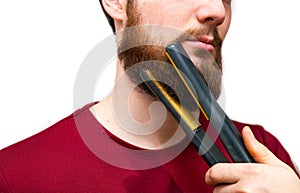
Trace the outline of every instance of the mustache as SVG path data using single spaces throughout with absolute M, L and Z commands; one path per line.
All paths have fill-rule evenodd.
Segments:
M 120 52 L 127 50 L 125 49 L 146 45 L 157 46 L 161 46 L 165 47 L 172 43 L 179 42 L 183 42 L 187 40 L 197 40 L 197 37 L 209 36 L 213 36 L 213 42 L 214 46 L 221 48 L 222 46 L 222 41 L 216 29 L 212 29 L 208 30 L 208 29 L 204 27 L 192 28 L 184 31 L 169 27 L 165 26 L 153 25 L 137 25 L 125 28 L 118 33 L 117 36 L 118 47 L 120 47 Z M 143 34 L 143 36 L 140 35 Z
M 213 38 L 213 42 L 214 46 L 221 49 L 223 42 L 219 35 L 219 34 L 216 28 L 211 29 L 213 30 L 208 30 L 204 28 L 192 28 L 187 30 L 178 36 L 173 42 L 183 42 L 187 40 L 197 40 L 197 37 L 205 36 L 211 33 Z M 210 32 L 211 31 L 213 32 Z

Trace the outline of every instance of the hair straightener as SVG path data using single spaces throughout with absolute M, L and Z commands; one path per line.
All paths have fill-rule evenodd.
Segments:
M 250 163 L 254 161 L 248 152 L 244 144 L 241 136 L 237 129 L 211 94 L 204 80 L 200 75 L 186 52 L 180 43 L 174 43 L 166 46 L 166 54 L 194 101 L 197 105 L 201 112 L 219 134 L 220 138 L 231 158 L 233 162 L 240 163 Z M 143 69 L 140 74 L 140 76 L 149 88 L 165 106 L 181 126 L 187 135 L 192 139 L 192 143 L 197 149 L 199 153 L 210 166 L 211 166 L 217 163 L 224 163 L 229 162 L 222 152 L 220 150 L 214 143 L 212 139 L 206 134 L 197 118 L 194 117 L 186 108 L 181 105 L 169 95 L 159 81 L 156 80 L 155 76 L 150 69 Z

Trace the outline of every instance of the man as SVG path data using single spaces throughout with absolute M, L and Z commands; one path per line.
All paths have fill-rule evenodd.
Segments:
M 300 192 L 300 182 L 288 154 L 280 144 L 278 140 L 259 126 L 245 124 L 234 122 L 242 135 L 247 149 L 257 163 L 249 164 L 217 164 L 210 168 L 189 142 L 173 117 L 155 102 L 156 98 L 140 79 L 139 71 L 144 68 L 150 68 L 164 84 L 169 93 L 188 107 L 190 111 L 196 111 L 185 98 L 185 93 L 173 73 L 169 73 L 170 69 L 162 47 L 174 41 L 181 41 L 215 97 L 219 97 L 222 71 L 221 58 L 221 45 L 229 28 L 231 13 L 231 1 L 207 0 L 200 1 L 168 0 L 161 1 L 151 0 L 101 0 L 102 5 L 116 34 L 118 48 L 117 79 L 113 93 L 98 103 L 88 105 L 35 136 L 2 150 L 0 154 L 0 192 L 214 192 Z M 219 140 L 215 142 L 229 159 Z M 208 123 L 202 122 L 207 129 Z M 263 146 L 260 142 L 264 143 L 267 147 Z

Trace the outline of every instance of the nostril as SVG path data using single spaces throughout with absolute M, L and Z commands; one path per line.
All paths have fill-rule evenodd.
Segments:
M 213 23 L 215 23 L 216 26 L 220 25 L 224 22 L 225 18 L 220 18 L 214 17 L 216 18 L 212 17 L 206 17 L 205 20 L 205 22 L 210 23 L 208 22 Z
M 210 17 L 209 17 L 205 18 L 206 23 L 207 22 L 212 21 L 214 21 L 214 18 Z

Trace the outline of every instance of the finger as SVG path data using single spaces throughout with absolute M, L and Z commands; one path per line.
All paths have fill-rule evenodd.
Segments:
M 241 166 L 241 164 L 234 164 L 222 163 L 218 163 L 220 164 L 216 164 L 210 168 L 207 172 L 205 176 L 205 181 L 208 185 L 215 186 L 219 184 L 228 184 L 235 183 L 239 180 L 241 175 L 242 175 L 244 169 Z
M 214 193 L 229 193 L 234 192 L 236 185 L 237 184 L 219 184 L 221 185 L 217 185 L 214 189 Z
M 242 136 L 246 147 L 249 152 L 256 162 L 266 164 L 279 165 L 283 165 L 283 162 L 278 159 L 270 150 L 258 141 L 256 139 L 253 134 L 251 130 L 248 126 L 247 126 L 243 128 L 242 132 Z

